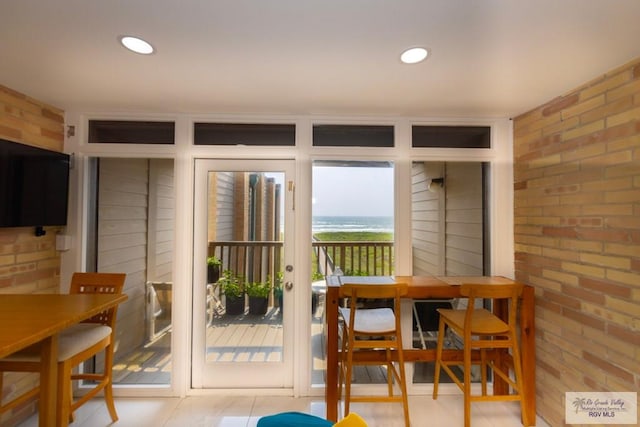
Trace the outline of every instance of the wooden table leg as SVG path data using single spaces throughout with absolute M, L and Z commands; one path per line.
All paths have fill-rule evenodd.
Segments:
M 493 301 L 493 311 L 495 315 L 507 322 L 508 320 L 508 304 L 506 300 L 498 299 Z M 504 395 L 509 394 L 509 384 L 498 375 L 493 375 L 493 393 L 496 395 Z M 498 356 L 494 361 L 496 367 L 504 372 L 509 372 L 509 365 L 506 356 L 508 356 L 506 349 L 497 349 L 493 352 Z
M 535 291 L 533 287 L 529 286 L 525 286 L 523 292 L 520 317 L 521 339 L 521 352 L 523 371 L 523 382 L 524 410 L 522 416 L 523 426 L 534 426 L 536 422 L 536 374 L 535 369 L 536 365 L 535 346 Z
M 336 422 L 338 417 L 338 394 L 338 329 L 338 288 L 334 287 L 328 287 L 327 291 L 325 304 L 326 328 L 326 377 L 325 392 L 326 414 L 327 420 Z
M 46 338 L 42 341 L 41 350 L 40 392 L 39 407 L 39 427 L 55 426 L 56 406 L 57 363 L 58 345 L 58 334 Z
M 520 337 L 521 353 L 523 372 L 523 390 L 524 410 L 522 414 L 522 421 L 524 426 L 534 426 L 536 417 L 535 386 L 535 329 L 534 325 L 535 315 L 535 295 L 534 288 L 526 285 L 523 289 L 520 312 Z M 494 376 L 494 382 L 493 386 L 494 394 L 509 394 L 509 387 L 508 383 L 498 376 Z M 503 319 L 507 319 L 508 313 L 507 304 L 503 301 L 495 301 L 494 308 L 494 313 Z M 510 363 L 506 360 L 511 357 L 506 352 L 501 351 L 497 361 L 497 366 L 505 372 L 507 372 L 512 363 Z

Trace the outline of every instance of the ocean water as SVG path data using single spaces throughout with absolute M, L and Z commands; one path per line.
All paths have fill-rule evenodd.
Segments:
M 393 216 L 313 216 L 312 221 L 312 229 L 314 233 L 319 232 L 324 232 L 349 231 L 347 232 L 360 231 L 393 232 Z

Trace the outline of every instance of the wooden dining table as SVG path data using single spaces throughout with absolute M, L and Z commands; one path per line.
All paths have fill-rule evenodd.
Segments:
M 127 294 L 0 294 L 0 358 L 4 357 L 35 344 L 40 343 L 41 359 L 39 413 L 39 426 L 55 426 L 56 410 L 57 357 L 58 347 L 58 335 L 60 331 L 121 303 L 127 299 Z
M 341 291 L 341 283 L 381 283 L 385 282 L 407 283 L 409 291 L 405 298 L 420 300 L 460 298 L 460 285 L 465 283 L 490 285 L 516 283 L 511 279 L 500 276 L 454 276 L 444 277 L 422 276 L 327 276 L 325 324 L 326 347 L 326 386 L 325 390 L 326 410 L 326 419 L 337 422 L 338 408 L 338 367 L 339 353 L 338 306 L 343 295 Z M 523 372 L 523 394 L 525 403 L 522 418 L 524 426 L 535 426 L 536 397 L 535 388 L 535 296 L 533 287 L 525 284 L 520 303 L 520 324 L 521 352 Z M 406 362 L 435 362 L 436 354 L 435 349 L 411 349 L 404 349 L 404 358 Z M 508 394 L 508 384 L 497 375 L 493 384 L 493 394 Z M 445 349 L 442 357 L 447 360 L 462 360 L 462 349 Z M 506 305 L 495 303 L 492 310 L 501 317 L 506 319 L 507 311 Z M 508 369 L 510 355 L 506 353 L 498 362 L 502 368 Z

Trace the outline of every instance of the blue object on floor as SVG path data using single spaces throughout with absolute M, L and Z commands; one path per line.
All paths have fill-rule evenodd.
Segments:
M 285 412 L 260 418 L 257 424 L 257 427 L 330 427 L 335 424 L 322 418 L 308 414 L 297 412 Z

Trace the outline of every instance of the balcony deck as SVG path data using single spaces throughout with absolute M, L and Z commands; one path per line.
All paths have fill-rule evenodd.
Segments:
M 282 328 L 278 308 L 272 308 L 264 317 L 245 315 L 233 316 L 215 315 L 207 329 L 207 362 L 223 362 L 277 361 L 282 359 Z M 343 270 L 370 275 L 392 275 L 393 257 L 393 241 L 313 241 L 316 270 L 323 274 L 331 274 L 334 267 L 340 265 Z M 150 334 L 149 343 L 116 361 L 114 368 L 114 383 L 119 384 L 169 384 L 171 368 L 171 335 L 169 319 L 161 319 L 150 329 L 161 332 Z M 242 277 L 264 280 L 273 280 L 281 259 L 282 241 L 265 241 L 217 241 L 209 243 L 209 255 L 217 257 L 221 262 L 221 269 L 232 271 Z M 325 357 L 323 334 L 323 303 L 322 297 L 312 318 L 311 332 L 312 336 L 312 384 L 324 384 Z M 356 367 L 355 381 L 360 383 L 386 382 L 386 372 L 380 367 Z M 148 282 L 159 297 L 159 304 L 168 304 L 170 314 L 171 295 L 171 284 Z M 416 364 L 414 382 L 432 382 L 433 364 Z M 147 316 L 153 320 L 157 307 L 147 307 Z M 213 291 L 211 298 L 218 296 L 217 291 Z M 415 341 L 414 346 L 420 346 L 420 341 Z
M 234 361 L 240 362 L 253 361 L 280 360 L 282 353 L 281 343 L 282 333 L 279 310 L 271 307 L 264 317 L 251 315 L 223 316 L 216 319 L 207 329 L 207 362 Z M 171 369 L 171 331 L 168 330 L 156 339 L 142 347 L 135 350 L 121 359 L 116 360 L 113 371 L 115 384 L 130 384 L 169 385 Z M 324 302 L 321 298 L 312 319 L 311 331 L 312 335 L 312 384 L 323 384 L 325 368 L 323 330 L 323 318 Z M 360 366 L 355 369 L 355 382 L 363 384 L 368 383 L 382 383 L 386 381 L 386 373 L 384 369 L 376 366 L 368 367 Z M 416 364 L 414 375 L 414 383 L 432 383 L 433 371 L 433 364 Z M 442 375 L 442 382 L 450 381 L 447 376 Z M 414 345 L 420 345 L 416 339 Z

